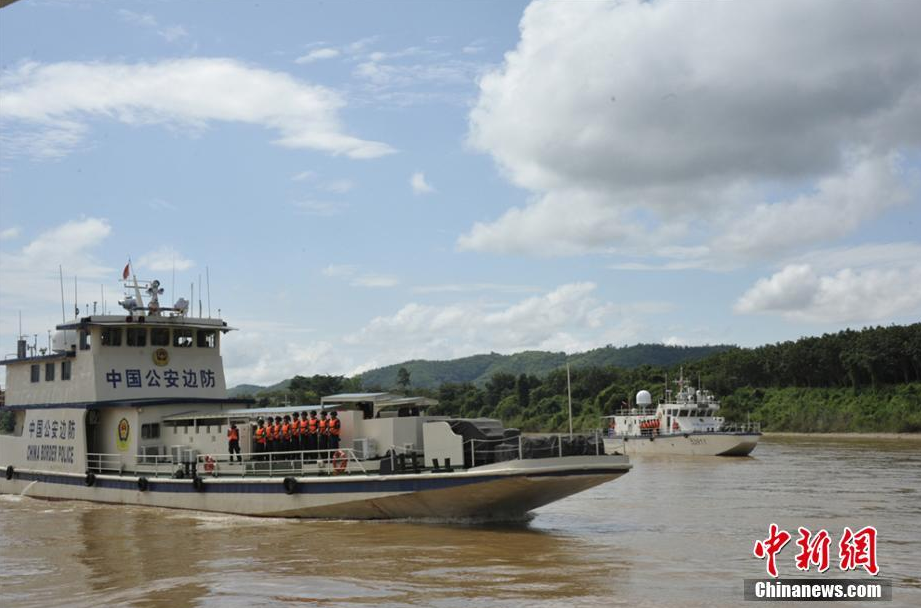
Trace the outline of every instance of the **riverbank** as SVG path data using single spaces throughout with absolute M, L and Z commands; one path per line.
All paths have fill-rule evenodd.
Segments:
M 763 432 L 764 438 L 801 437 L 815 437 L 835 439 L 871 439 L 890 440 L 913 441 L 921 442 L 921 433 L 892 433 L 870 432 L 866 433 L 850 432 Z

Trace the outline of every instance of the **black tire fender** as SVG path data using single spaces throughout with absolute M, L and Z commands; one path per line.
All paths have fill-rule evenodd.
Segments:
M 6 479 L 8 480 L 12 480 L 15 474 L 15 472 L 14 467 L 11 465 L 6 468 Z
M 293 477 L 285 477 L 283 481 L 283 485 L 286 493 L 290 495 L 294 494 L 297 490 L 298 484 L 297 480 Z
M 91 487 L 95 485 L 96 481 L 96 477 L 94 473 L 88 472 L 85 476 L 84 482 L 87 487 Z
M 137 486 L 139 491 L 144 492 L 149 489 L 149 480 L 145 477 L 139 477 L 137 481 Z
M 205 484 L 204 479 L 200 476 L 196 475 L 192 480 L 193 487 L 196 491 L 201 492 L 205 490 Z

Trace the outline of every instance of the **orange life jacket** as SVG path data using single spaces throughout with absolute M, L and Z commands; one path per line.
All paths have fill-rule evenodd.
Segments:
M 319 433 L 322 435 L 327 435 L 327 420 L 325 419 L 320 419 L 319 422 Z
M 281 424 L 279 423 L 275 423 L 277 424 L 272 425 L 271 430 L 272 428 L 272 439 L 276 440 L 280 439 L 281 435 Z
M 289 423 L 284 423 L 281 428 L 282 438 L 285 440 L 289 440 L 291 436 L 290 433 L 290 427 Z
M 265 445 L 266 441 L 266 431 L 265 427 L 257 427 L 255 434 L 255 439 L 258 444 Z
M 315 417 L 311 417 L 308 422 L 309 431 L 308 432 L 312 435 L 316 435 L 318 431 L 318 421 Z
M 229 428 L 227 434 L 230 441 L 238 441 L 239 439 L 239 429 L 233 428 Z
M 292 438 L 296 438 L 300 435 L 299 429 L 300 421 L 295 419 L 291 421 L 290 430 Z
M 304 418 L 300 420 L 299 427 L 299 431 L 300 435 L 305 436 L 307 435 L 308 431 L 308 423 L 306 418 Z
M 340 435 L 341 421 L 337 418 L 333 418 L 329 420 L 328 425 L 329 434 L 337 437 Z

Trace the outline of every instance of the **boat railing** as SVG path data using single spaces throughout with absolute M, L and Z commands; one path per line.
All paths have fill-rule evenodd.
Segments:
M 121 454 L 91 453 L 87 453 L 87 472 L 111 474 L 122 474 L 126 468 L 126 464 L 124 460 L 125 455 Z
M 569 434 L 558 433 L 560 434 L 537 434 L 529 436 L 536 439 L 543 438 L 548 440 L 546 447 L 530 446 L 528 451 L 532 453 L 544 451 L 548 453 L 536 456 L 530 455 L 526 457 L 525 452 L 524 436 L 520 434 L 513 437 L 505 437 L 493 439 L 480 439 L 472 438 L 464 442 L 464 448 L 465 454 L 469 454 L 470 463 L 476 463 L 478 450 L 481 456 L 488 452 L 490 458 L 499 461 L 518 459 L 523 460 L 527 458 L 544 457 L 564 457 L 564 440 L 571 438 Z M 602 455 L 602 436 L 600 430 L 594 428 L 593 435 L 596 455 Z
M 351 448 L 321 450 L 227 454 L 213 453 L 196 455 L 194 459 L 177 459 L 170 455 L 138 455 L 134 464 L 128 462 L 128 454 L 87 453 L 87 471 L 100 474 L 112 474 L 116 475 L 133 474 L 156 478 L 198 475 L 232 476 L 236 477 L 311 474 L 329 475 L 348 474 L 358 471 L 367 474 L 367 470 Z
M 357 471 L 366 474 L 367 470 L 351 448 L 294 451 L 261 452 L 234 454 L 199 454 L 196 463 L 196 469 L 199 474 L 218 476 L 264 476 L 308 474 L 330 475 L 349 474 Z
M 761 422 L 745 422 L 743 423 L 724 423 L 720 428 L 720 432 L 729 432 L 752 433 L 761 433 Z

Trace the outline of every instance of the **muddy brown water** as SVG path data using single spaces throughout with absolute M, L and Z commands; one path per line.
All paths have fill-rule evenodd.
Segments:
M 530 522 L 513 525 L 483 525 L 467 522 L 398 522 L 296 521 L 0 496 L 0 606 L 219 606 L 229 608 L 267 606 L 737 606 L 742 604 L 742 579 L 765 577 L 764 562 L 752 556 L 753 541 L 765 538 L 772 521 L 794 534 L 799 526 L 828 529 L 833 539 L 833 561 L 843 527 L 876 526 L 879 536 L 877 555 L 882 577 L 893 581 L 893 601 L 877 605 L 921 607 L 921 442 L 878 438 L 778 437 L 766 437 L 750 458 L 636 457 L 634 470 L 620 479 L 538 510 Z M 777 557 L 781 575 L 795 575 L 793 541 Z M 821 577 L 845 576 L 835 566 Z M 869 579 L 861 570 L 848 576 Z

